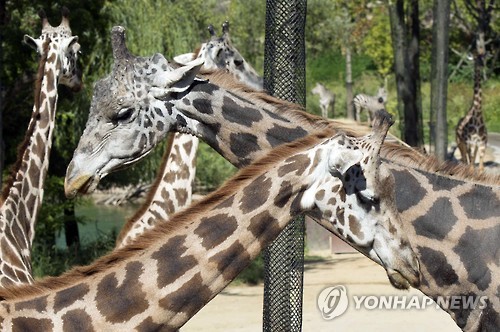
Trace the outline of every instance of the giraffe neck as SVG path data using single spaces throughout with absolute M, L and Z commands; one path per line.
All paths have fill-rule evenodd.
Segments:
M 35 225 L 43 197 L 43 187 L 48 168 L 57 101 L 57 85 L 59 70 L 57 66 L 57 53 L 50 48 L 50 41 L 48 40 L 46 45 L 48 49 L 46 58 L 42 58 L 40 64 L 39 78 L 35 91 L 35 103 L 24 142 L 19 152 L 19 158 L 4 192 L 4 201 L 0 209 L 0 217 L 3 221 L 3 234 L 10 233 L 13 237 L 4 237 L 2 244 L 3 251 L 7 251 L 6 246 L 10 246 L 12 255 L 1 255 L 2 278 L 0 284 L 32 281 L 30 256 L 31 246 L 34 236 Z
M 326 127 L 329 123 L 319 117 L 302 112 L 298 106 L 271 97 L 263 93 L 253 93 L 253 97 L 250 97 L 243 92 L 235 93 L 210 83 L 199 83 L 174 104 L 166 105 L 171 109 L 178 112 L 177 127 L 178 131 L 191 133 L 200 138 L 222 155 L 226 159 L 237 167 L 245 166 L 263 156 L 266 152 L 279 145 L 288 142 L 304 137 L 310 132 Z M 286 114 L 281 114 L 281 108 L 287 108 Z M 265 136 L 260 138 L 259 133 Z
M 405 232 L 409 237 L 409 241 L 419 257 L 422 279 L 419 289 L 424 293 L 434 299 L 439 297 L 461 299 L 466 296 L 471 296 L 468 300 L 473 302 L 471 307 L 453 305 L 449 302 L 440 304 L 443 309 L 448 312 L 460 328 L 468 331 L 483 330 L 497 326 L 500 322 L 500 300 L 498 296 L 500 267 L 498 257 L 500 250 L 498 239 L 500 238 L 500 224 L 498 218 L 500 214 L 500 179 L 490 179 L 490 184 L 480 181 L 465 180 L 460 178 L 441 175 L 437 170 L 424 167 L 409 167 L 403 163 L 388 162 L 388 165 L 392 170 L 396 182 L 405 185 L 396 185 L 396 202 L 404 223 Z M 456 167 L 449 172 L 456 173 L 465 168 Z M 468 179 L 474 179 L 470 174 Z
M 265 247 L 280 233 L 292 216 L 302 211 L 300 200 L 304 191 L 314 176 L 316 150 L 303 153 L 306 157 L 275 163 L 276 155 L 255 165 L 249 166 L 222 188 L 175 217 L 175 222 L 158 224 L 156 228 L 146 233 L 132 245 L 98 260 L 93 266 L 73 271 L 60 278 L 50 278 L 36 284 L 37 292 L 30 286 L 0 291 L 0 298 L 4 299 L 0 311 L 4 326 L 24 326 L 24 330 L 61 330 L 74 324 L 96 330 L 160 329 L 170 331 L 180 327 L 229 283 Z M 48 285 L 59 285 L 54 289 L 48 289 Z M 298 160 L 310 160 L 305 165 Z
M 146 230 L 154 227 L 156 223 L 163 220 L 167 221 L 170 215 L 191 204 L 192 198 L 192 192 L 191 188 L 194 181 L 196 170 L 196 154 L 199 142 L 197 138 L 190 135 L 176 133 L 172 133 L 163 156 L 163 161 L 156 174 L 158 174 L 148 195 L 145 202 L 132 218 L 128 219 L 117 238 L 117 247 L 122 247 L 131 242 Z
M 474 85 L 473 104 L 470 111 L 472 116 L 475 117 L 482 118 L 482 85 L 481 87 L 482 80 L 482 76 L 481 74 L 482 70 L 482 66 L 480 62 L 482 60 L 476 59 L 474 67 Z

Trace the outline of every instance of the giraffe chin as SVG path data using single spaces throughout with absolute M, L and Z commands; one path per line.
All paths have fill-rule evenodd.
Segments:
M 417 288 L 420 284 L 420 280 L 419 275 L 417 275 L 411 274 L 407 276 L 402 276 L 404 275 L 399 272 L 388 268 L 387 273 L 389 280 L 394 287 L 398 289 L 409 289 L 410 287 L 411 286 Z
M 75 180 L 73 182 L 69 183 L 65 181 L 65 194 L 67 198 L 73 198 L 79 194 L 85 194 L 93 192 L 96 188 L 100 180 L 100 175 L 84 175 L 79 177 Z

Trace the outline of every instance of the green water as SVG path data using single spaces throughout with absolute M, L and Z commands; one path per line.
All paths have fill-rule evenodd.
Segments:
M 137 204 L 130 204 L 123 206 L 116 206 L 98 205 L 91 203 L 80 206 L 77 206 L 75 212 L 77 217 L 81 218 L 86 222 L 78 224 L 81 243 L 87 243 L 96 239 L 101 235 L 108 234 L 113 231 L 117 234 L 119 233 L 125 221 L 134 214 L 139 207 Z M 64 232 L 61 233 L 57 240 L 57 246 L 63 248 L 65 247 L 65 239 Z

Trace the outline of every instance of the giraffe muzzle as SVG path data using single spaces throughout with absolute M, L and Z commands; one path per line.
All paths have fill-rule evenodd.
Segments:
M 73 179 L 68 180 L 68 178 L 65 179 L 64 190 L 65 188 L 65 194 L 67 198 L 73 198 L 79 194 L 85 194 L 94 191 L 98 184 L 100 179 L 98 175 L 92 176 L 94 175 L 83 175 L 77 177 Z

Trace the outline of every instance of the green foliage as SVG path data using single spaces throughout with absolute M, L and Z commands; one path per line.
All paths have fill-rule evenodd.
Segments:
M 81 246 L 77 251 L 76 248 L 68 248 L 62 249 L 55 246 L 48 246 L 35 242 L 32 253 L 32 259 L 33 277 L 38 278 L 46 276 L 57 276 L 75 266 L 80 265 L 87 265 L 107 253 L 113 250 L 115 245 L 116 233 L 102 235 L 96 240 Z
M 382 77 L 386 77 L 391 71 L 393 63 L 393 53 L 391 39 L 389 16 L 386 10 L 380 9 L 386 15 L 378 15 L 373 19 L 373 23 L 371 28 L 364 39 L 362 44 L 364 53 L 371 58 L 376 65 L 378 71 Z
M 200 142 L 197 158 L 197 169 L 196 176 L 197 190 L 203 192 L 208 192 L 213 190 L 220 186 L 224 181 L 236 172 L 236 168 L 217 153 L 209 146 L 205 142 Z
M 264 281 L 264 261 L 261 253 L 236 277 L 235 282 L 238 283 L 242 283 L 250 285 L 256 285 Z

